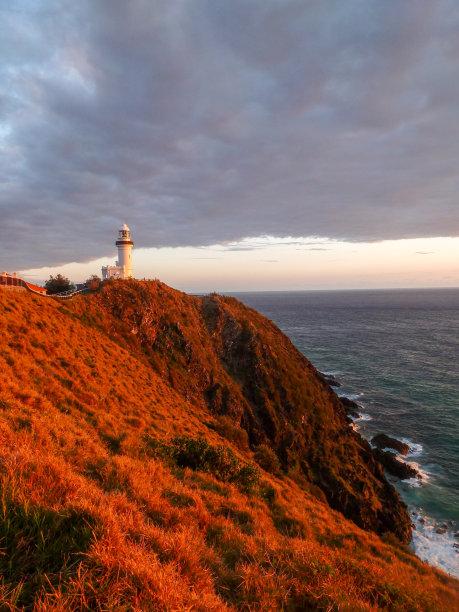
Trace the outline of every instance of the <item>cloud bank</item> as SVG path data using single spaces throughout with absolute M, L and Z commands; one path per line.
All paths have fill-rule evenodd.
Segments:
M 301 0 L 154 0 L 77 0 L 0 1 L 3 32 L 0 42 L 0 208 L 1 219 L 0 268 L 15 269 L 98 257 L 112 252 L 114 232 L 124 221 L 130 225 L 137 247 L 199 246 L 240 240 L 248 236 L 302 237 L 311 236 L 353 241 L 459 235 L 458 189 L 459 5 L 453 0 L 381 1 Z

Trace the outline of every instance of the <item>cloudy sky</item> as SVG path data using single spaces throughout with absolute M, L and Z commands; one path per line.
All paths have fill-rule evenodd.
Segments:
M 131 227 L 136 249 L 134 260 L 136 276 L 157 277 L 186 289 L 319 288 L 325 286 L 459 286 L 459 2 L 453 0 L 100 0 L 0 0 L 2 31 L 0 39 L 0 269 L 24 271 L 37 280 L 64 263 L 77 280 L 99 270 L 100 262 L 113 263 L 116 231 L 124 221 Z

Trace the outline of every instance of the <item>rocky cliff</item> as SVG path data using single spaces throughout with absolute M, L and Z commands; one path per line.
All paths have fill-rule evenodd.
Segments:
M 344 407 L 332 389 L 313 366 L 272 322 L 233 298 L 216 295 L 193 297 L 173 290 L 158 282 L 150 283 L 127 282 L 107 284 L 103 291 L 88 300 L 111 315 L 113 330 L 131 342 L 135 339 L 159 374 L 181 395 L 208 409 L 212 415 L 228 415 L 234 424 L 247 432 L 251 448 L 264 444 L 275 450 L 285 472 L 308 490 L 322 491 L 331 507 L 338 510 L 360 526 L 378 533 L 391 532 L 406 543 L 410 540 L 410 520 L 405 505 L 394 488 L 386 481 L 381 466 L 375 459 L 367 442 L 349 426 Z

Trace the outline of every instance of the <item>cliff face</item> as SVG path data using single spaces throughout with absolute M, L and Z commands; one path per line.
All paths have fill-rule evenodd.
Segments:
M 183 397 L 205 407 L 214 415 L 228 415 L 236 425 L 247 431 L 252 448 L 261 444 L 268 445 L 276 452 L 286 473 L 309 490 L 322 491 L 331 507 L 340 511 L 358 525 L 377 533 L 392 532 L 404 542 L 409 541 L 411 532 L 409 515 L 396 490 L 386 481 L 380 464 L 376 462 L 367 442 L 349 427 L 344 407 L 329 385 L 322 380 L 311 363 L 298 352 L 286 336 L 269 320 L 232 298 L 213 295 L 200 298 L 185 295 L 158 283 L 140 284 L 134 283 L 112 283 L 91 300 L 114 317 L 125 327 L 118 330 L 124 337 L 135 338 L 160 375 Z
M 364 528 L 380 533 L 391 531 L 404 541 L 410 540 L 410 521 L 404 504 L 393 487 L 387 483 L 380 465 L 375 461 L 368 443 L 348 425 L 345 409 L 331 387 L 319 377 L 317 370 L 310 363 L 273 324 L 257 313 L 246 308 L 234 300 L 214 297 L 204 299 L 206 307 L 219 314 L 206 318 L 216 350 L 226 369 L 239 384 L 249 406 L 241 421 L 247 428 L 253 441 L 261 440 L 274 448 L 288 473 L 300 474 L 323 491 L 330 505 Z

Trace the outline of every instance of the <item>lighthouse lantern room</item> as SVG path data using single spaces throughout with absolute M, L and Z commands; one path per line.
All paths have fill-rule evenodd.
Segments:
M 127 279 L 133 277 L 132 256 L 132 248 L 134 244 L 131 239 L 130 230 L 128 226 L 125 223 L 122 228 L 118 231 L 118 238 L 115 243 L 118 250 L 118 260 L 115 266 L 102 266 L 102 276 L 103 280 L 110 279 Z

